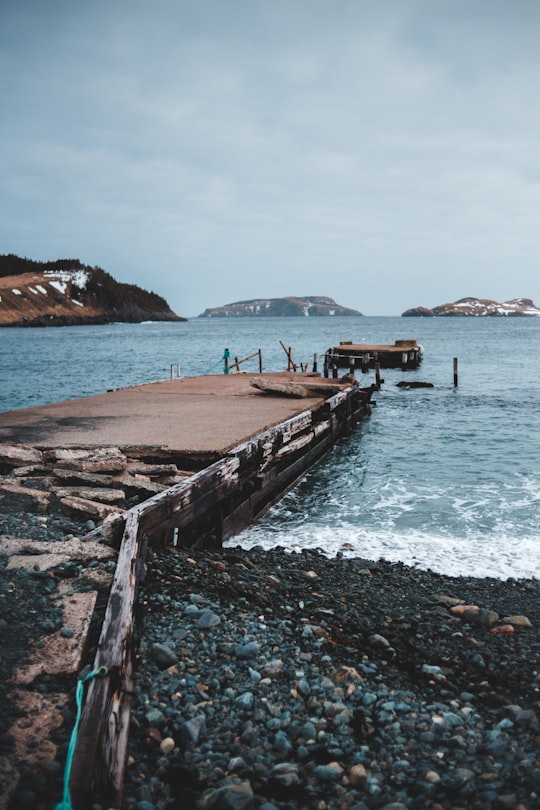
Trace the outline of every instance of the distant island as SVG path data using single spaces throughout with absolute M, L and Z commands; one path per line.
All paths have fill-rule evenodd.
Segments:
M 186 320 L 173 312 L 163 298 L 152 292 L 148 292 L 134 285 L 117 282 L 112 276 L 101 268 L 84 265 L 77 259 L 60 259 L 48 262 L 40 262 L 8 254 L 0 256 L 0 327 L 29 327 L 102 324 L 117 322 L 138 323 L 149 320 L 156 321 L 182 321 Z
M 310 296 L 296 297 L 289 297 L 265 299 L 254 299 L 227 304 L 220 307 L 206 309 L 198 318 L 253 317 L 313 316 L 317 317 L 322 316 L 362 316 L 362 312 L 337 304 L 331 297 L 321 296 Z
M 477 317 L 491 316 L 496 317 L 525 316 L 540 316 L 540 309 L 536 307 L 532 300 L 528 298 L 518 298 L 500 303 L 490 299 L 482 299 L 467 297 L 452 303 L 443 304 L 432 308 L 419 307 L 407 310 L 402 313 L 402 317 L 432 317 L 436 316 Z

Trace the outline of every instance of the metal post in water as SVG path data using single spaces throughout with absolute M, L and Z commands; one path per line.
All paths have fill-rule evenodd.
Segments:
M 458 358 L 454 356 L 453 361 L 453 371 L 454 387 L 458 387 Z

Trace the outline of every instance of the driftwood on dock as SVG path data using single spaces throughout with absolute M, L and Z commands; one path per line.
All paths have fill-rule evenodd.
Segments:
M 295 382 L 264 379 L 260 379 L 253 378 L 250 383 L 253 387 L 270 394 L 300 398 L 305 398 L 315 396 L 330 396 L 337 393 L 343 389 L 343 385 L 328 383 L 315 383 L 311 380 L 300 380 Z
M 109 807 L 120 807 L 126 756 L 132 685 L 132 658 L 134 647 L 134 611 L 139 583 L 143 573 L 147 543 L 156 543 L 185 546 L 204 545 L 218 546 L 225 540 L 250 524 L 282 496 L 316 460 L 370 410 L 371 396 L 376 386 L 364 389 L 354 385 L 339 390 L 320 404 L 260 433 L 231 449 L 218 461 L 127 512 L 117 566 L 93 668 L 103 673 L 90 682 L 75 751 L 70 785 L 74 810 L 87 810 L 97 799 Z

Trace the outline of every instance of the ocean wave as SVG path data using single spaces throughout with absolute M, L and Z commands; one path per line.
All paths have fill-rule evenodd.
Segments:
M 229 541 L 227 545 L 238 545 L 247 549 L 258 546 L 268 549 L 279 546 L 294 552 L 300 552 L 307 549 L 316 550 L 331 558 L 339 554 L 348 558 L 361 558 L 375 561 L 383 559 L 392 562 L 402 562 L 408 565 L 454 576 L 494 577 L 499 579 L 540 577 L 540 547 L 536 535 L 520 537 L 518 542 L 512 534 L 498 534 L 487 542 L 485 537 L 471 532 L 464 536 L 454 536 L 447 534 L 437 534 L 411 530 L 403 534 L 383 530 L 375 531 L 363 529 L 353 524 L 344 524 L 337 526 L 317 527 L 307 526 L 270 532 L 261 526 L 256 526 Z

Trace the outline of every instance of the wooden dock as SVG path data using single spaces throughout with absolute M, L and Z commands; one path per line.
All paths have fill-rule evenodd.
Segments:
M 111 460 L 114 467 L 137 459 L 141 465 L 178 464 L 187 472 L 182 480 L 123 512 L 119 508 L 114 518 L 114 537 L 119 546 L 118 559 L 92 671 L 101 673 L 89 682 L 73 759 L 70 787 L 73 810 L 85 810 L 98 800 L 110 807 L 120 807 L 127 748 L 131 698 L 133 691 L 134 611 L 148 543 L 188 547 L 203 545 L 215 547 L 256 520 L 275 502 L 358 421 L 368 414 L 375 385 L 365 388 L 342 381 L 331 382 L 311 374 L 289 373 L 263 375 L 221 375 L 172 380 L 109 392 L 100 396 L 0 414 L 0 441 L 9 460 L 9 448 L 23 460 L 25 446 L 40 456 L 36 467 L 51 464 L 50 476 L 61 474 L 62 459 L 93 451 L 99 459 Z M 101 525 L 83 540 L 101 539 Z
M 325 376 L 332 376 L 332 370 L 339 368 L 348 368 L 353 375 L 356 370 L 366 371 L 377 366 L 381 368 L 400 368 L 404 370 L 416 369 L 421 361 L 423 352 L 422 348 L 415 339 L 396 340 L 393 345 L 377 344 L 356 344 L 346 341 L 340 342 L 339 346 L 332 347 L 325 353 Z

